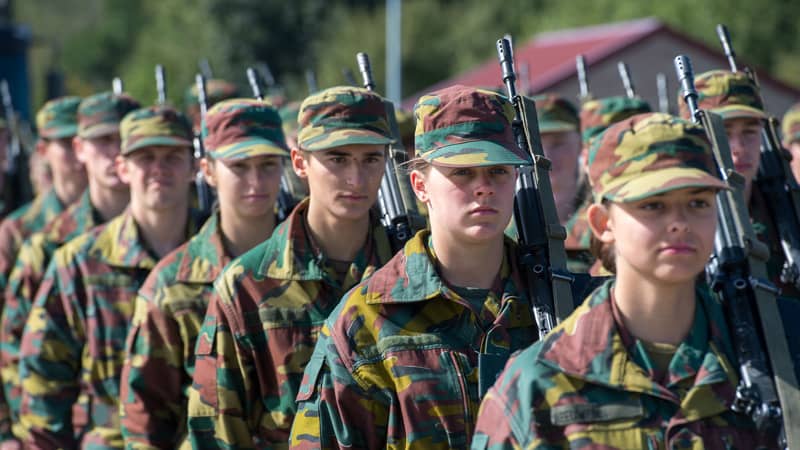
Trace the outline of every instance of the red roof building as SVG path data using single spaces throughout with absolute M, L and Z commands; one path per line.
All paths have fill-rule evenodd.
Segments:
M 515 43 L 514 55 L 518 78 L 517 89 L 533 93 L 557 92 L 576 101 L 579 89 L 574 57 L 582 53 L 585 57 L 590 92 L 597 98 L 625 94 L 616 64 L 622 60 L 629 65 L 633 83 L 637 94 L 650 102 L 654 109 L 658 109 L 658 99 L 656 78 L 659 73 L 665 74 L 668 81 L 670 108 L 672 112 L 678 111 L 676 106 L 678 84 L 673 64 L 674 56 L 686 53 L 692 60 L 695 74 L 709 70 L 729 67 L 721 48 L 713 48 L 671 28 L 657 19 L 647 18 L 633 21 L 542 33 L 523 45 Z M 402 105 L 410 110 L 419 95 L 450 85 L 457 84 L 486 87 L 502 87 L 501 70 L 497 59 L 494 55 L 481 66 L 436 84 L 406 99 Z M 757 70 L 766 104 L 770 112 L 780 116 L 795 102 L 800 100 L 800 91 Z M 744 68 L 746 61 L 740 58 L 739 65 Z M 521 79 L 526 72 L 523 68 L 527 68 L 528 79 Z M 731 30 L 734 35 L 732 39 L 735 47 L 735 30 Z M 715 36 L 715 32 L 712 28 L 708 33 Z

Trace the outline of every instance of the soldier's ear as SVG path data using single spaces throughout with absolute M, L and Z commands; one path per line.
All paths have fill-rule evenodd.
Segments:
M 84 150 L 83 141 L 80 137 L 76 135 L 72 140 L 72 147 L 75 153 L 76 159 L 81 162 L 85 164 L 86 163 L 83 150 Z
M 303 179 L 307 179 L 308 158 L 304 151 L 296 147 L 292 148 L 290 158 L 293 169 L 299 178 Z
M 118 155 L 115 160 L 115 168 L 118 176 L 125 184 L 130 184 L 130 179 L 127 166 L 125 157 Z
M 418 169 L 413 169 L 409 174 L 410 183 L 413 191 L 421 203 L 427 203 L 430 197 L 429 193 L 427 189 L 427 175 L 422 170 Z
M 590 228 L 595 237 L 602 242 L 608 244 L 613 244 L 615 240 L 613 222 L 611 219 L 609 208 L 610 205 L 594 203 L 587 210 L 587 221 Z
M 203 174 L 205 181 L 212 187 L 216 188 L 216 179 L 214 170 L 215 166 L 215 162 L 206 157 L 204 157 L 199 160 L 200 169 Z

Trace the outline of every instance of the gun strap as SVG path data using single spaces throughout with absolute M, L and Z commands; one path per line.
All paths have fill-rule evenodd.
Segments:
M 559 222 L 553 193 L 549 177 L 550 162 L 543 153 L 536 112 L 536 107 L 534 101 L 522 95 L 520 103 L 522 124 L 531 149 L 534 162 L 533 173 L 537 191 L 538 191 L 543 215 L 546 225 L 546 230 L 553 300 L 554 312 L 558 321 L 562 321 L 571 313 L 574 308 L 571 285 L 573 278 L 567 269 L 567 259 L 564 244 L 566 237 L 566 230 Z

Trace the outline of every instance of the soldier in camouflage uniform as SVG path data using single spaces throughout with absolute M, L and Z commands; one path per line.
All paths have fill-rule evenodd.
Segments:
M 38 195 L 32 202 L 10 213 L 0 225 L 0 292 L 5 290 L 8 276 L 13 267 L 20 245 L 33 233 L 39 231 L 67 207 L 78 199 L 85 189 L 87 181 L 83 165 L 76 159 L 72 146 L 72 139 L 77 133 L 77 111 L 80 101 L 79 97 L 64 97 L 47 102 L 39 111 L 36 118 L 39 136 L 35 150 L 46 157 L 53 171 L 54 183 L 51 189 Z
M 77 159 L 83 163 L 88 176 L 89 187 L 78 201 L 45 226 L 42 231 L 31 235 L 20 248 L 14 268 L 11 273 L 5 295 L 6 302 L 2 312 L 2 321 L 0 325 L 0 363 L 4 393 L 11 409 L 15 435 L 19 438 L 22 431 L 18 424 L 21 389 L 18 370 L 19 350 L 24 326 L 35 295 L 53 252 L 64 243 L 98 225 L 107 221 L 121 213 L 127 205 L 129 197 L 128 187 L 119 179 L 114 168 L 115 160 L 120 151 L 119 122 L 126 113 L 139 107 L 139 103 L 127 95 L 117 95 L 107 92 L 88 97 L 81 102 L 78 109 L 78 134 L 73 141 Z
M 281 118 L 283 131 L 288 148 L 296 148 L 297 144 L 298 126 L 297 120 L 301 102 L 295 101 L 286 104 L 279 109 L 279 113 Z M 295 201 L 299 203 L 304 198 L 308 196 L 308 189 L 307 182 L 297 176 L 291 165 L 284 166 L 284 176 L 289 185 L 290 192 Z
M 162 259 L 152 271 L 139 292 L 131 328 L 126 345 L 127 349 L 121 384 L 121 425 L 127 448 L 151 448 L 174 449 L 179 447 L 186 436 L 186 403 L 194 367 L 194 347 L 213 289 L 213 281 L 229 261 L 271 236 L 276 221 L 274 209 L 279 189 L 284 157 L 289 156 L 277 110 L 256 99 L 232 99 L 220 102 L 208 111 L 203 128 L 204 145 L 207 152 L 201 165 L 210 185 L 216 188 L 219 209 L 192 239 Z
M 587 214 L 594 236 L 604 244 L 601 257 L 607 269 L 616 271 L 616 277 L 595 290 L 582 305 L 544 339 L 512 358 L 482 403 L 472 449 L 754 449 L 764 445 L 765 437 L 758 434 L 748 416 L 731 411 L 738 375 L 722 309 L 703 282 L 696 281 L 711 254 L 717 222 L 715 193 L 727 185 L 716 177 L 709 144 L 701 127 L 663 113 L 638 115 L 612 126 L 592 144 L 589 156 L 589 171 L 595 199 Z
M 568 258 L 568 268 L 572 271 L 578 273 L 591 273 L 596 276 L 602 273 L 602 269 L 590 252 L 590 238 L 591 234 L 586 219 L 586 211 L 592 203 L 591 192 L 587 177 L 588 173 L 587 166 L 588 150 L 592 140 L 613 124 L 635 115 L 652 111 L 649 104 L 641 99 L 616 96 L 595 100 L 589 100 L 581 106 L 580 116 L 582 147 L 580 178 L 577 196 L 580 202 L 573 215 L 566 221 L 567 237 L 564 243 Z
M 792 156 L 791 167 L 795 179 L 800 183 L 800 103 L 796 103 L 784 114 L 782 122 L 782 134 L 783 144 L 790 152 Z
M 197 341 L 193 382 L 189 392 L 188 415 L 189 437 L 194 448 L 285 448 L 296 408 L 295 400 L 305 366 L 311 355 L 321 326 L 344 293 L 373 272 L 391 257 L 388 238 L 376 214 L 371 213 L 384 171 L 387 144 L 393 143 L 382 97 L 365 89 L 350 87 L 334 87 L 314 94 L 305 99 L 300 108 L 297 147 L 292 149 L 292 163 L 297 174 L 308 182 L 310 194 L 275 231 L 271 238 L 230 263 L 215 282 L 216 292 L 211 298 L 208 311 Z
M 734 167 L 745 179 L 744 197 L 748 205 L 751 219 L 757 238 L 769 247 L 770 256 L 767 266 L 769 279 L 780 288 L 782 296 L 800 298 L 800 292 L 794 286 L 781 282 L 780 276 L 785 260 L 775 222 L 767 210 L 763 196 L 753 182 L 758 172 L 761 152 L 761 131 L 767 118 L 759 90 L 753 81 L 743 72 L 735 73 L 723 70 L 715 70 L 699 74 L 695 80 L 695 86 L 698 93 L 698 107 L 718 114 L 722 117 L 727 135 Z M 680 116 L 686 118 L 690 116 L 685 102 L 680 99 Z
M 123 444 L 119 423 L 119 379 L 125 354 L 124 347 L 137 291 L 158 259 L 178 246 L 196 231 L 196 222 L 188 210 L 189 190 L 194 171 L 191 143 L 192 135 L 191 126 L 185 116 L 169 107 L 159 106 L 133 110 L 120 123 L 121 153 L 115 162 L 119 177 L 130 186 L 130 206 L 120 216 L 70 241 L 55 252 L 37 294 L 23 334 L 20 359 L 20 377 L 22 385 L 21 422 L 26 431 L 26 448 L 122 448 Z M 73 428 L 72 408 L 80 394 L 88 397 L 90 416 L 86 432 L 80 437 Z
M 326 321 L 297 396 L 299 403 L 291 435 L 291 449 L 363 448 L 468 448 L 481 396 L 480 387 L 497 375 L 510 354 L 533 343 L 538 333 L 521 281 L 516 244 L 502 234 L 513 210 L 517 166 L 531 164 L 528 158 L 516 144 L 511 127 L 515 109 L 504 97 L 493 92 L 457 85 L 421 97 L 416 105 L 416 156 L 409 179 L 417 197 L 428 206 L 431 227 L 416 234 L 389 263 L 349 292 Z

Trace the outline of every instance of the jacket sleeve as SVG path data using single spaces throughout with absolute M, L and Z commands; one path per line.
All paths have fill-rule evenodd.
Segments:
M 471 446 L 472 450 L 516 450 L 522 448 L 516 437 L 509 417 L 511 413 L 506 406 L 510 403 L 498 393 L 495 386 L 490 389 L 482 401 Z
M 177 448 L 185 431 L 185 393 L 190 381 L 184 367 L 183 341 L 180 328 L 174 317 L 164 310 L 146 293 L 149 289 L 149 279 L 137 297 L 132 323 L 126 342 L 126 355 L 121 377 L 120 390 L 121 426 L 126 448 Z M 154 271 L 150 277 L 158 276 Z
M 357 382 L 349 368 L 345 365 L 326 324 L 322 329 L 312 357 L 306 368 L 298 397 L 298 409 L 292 428 L 290 439 L 290 448 L 298 450 L 313 449 L 365 448 L 404 447 L 402 442 L 386 442 L 390 419 L 391 401 L 379 390 L 369 387 L 368 379 Z M 402 420 L 397 417 L 395 423 Z
M 78 291 L 72 283 L 79 276 L 72 262 L 68 262 L 60 252 L 56 253 L 46 272 L 45 278 L 36 297 L 23 334 L 21 350 L 20 375 L 23 391 L 21 410 L 21 423 L 28 433 L 26 448 L 76 448 L 72 417 L 72 408 L 79 395 L 79 383 L 84 337 L 84 326 L 77 297 Z
M 212 296 L 195 348 L 195 367 L 188 403 L 188 437 L 193 449 L 248 449 L 257 447 L 257 427 L 262 409 L 256 393 L 257 387 L 253 385 L 256 377 L 247 344 L 235 336 L 232 331 L 233 311 L 224 304 L 231 302 L 227 289 L 220 289 L 218 280 L 216 294 Z

